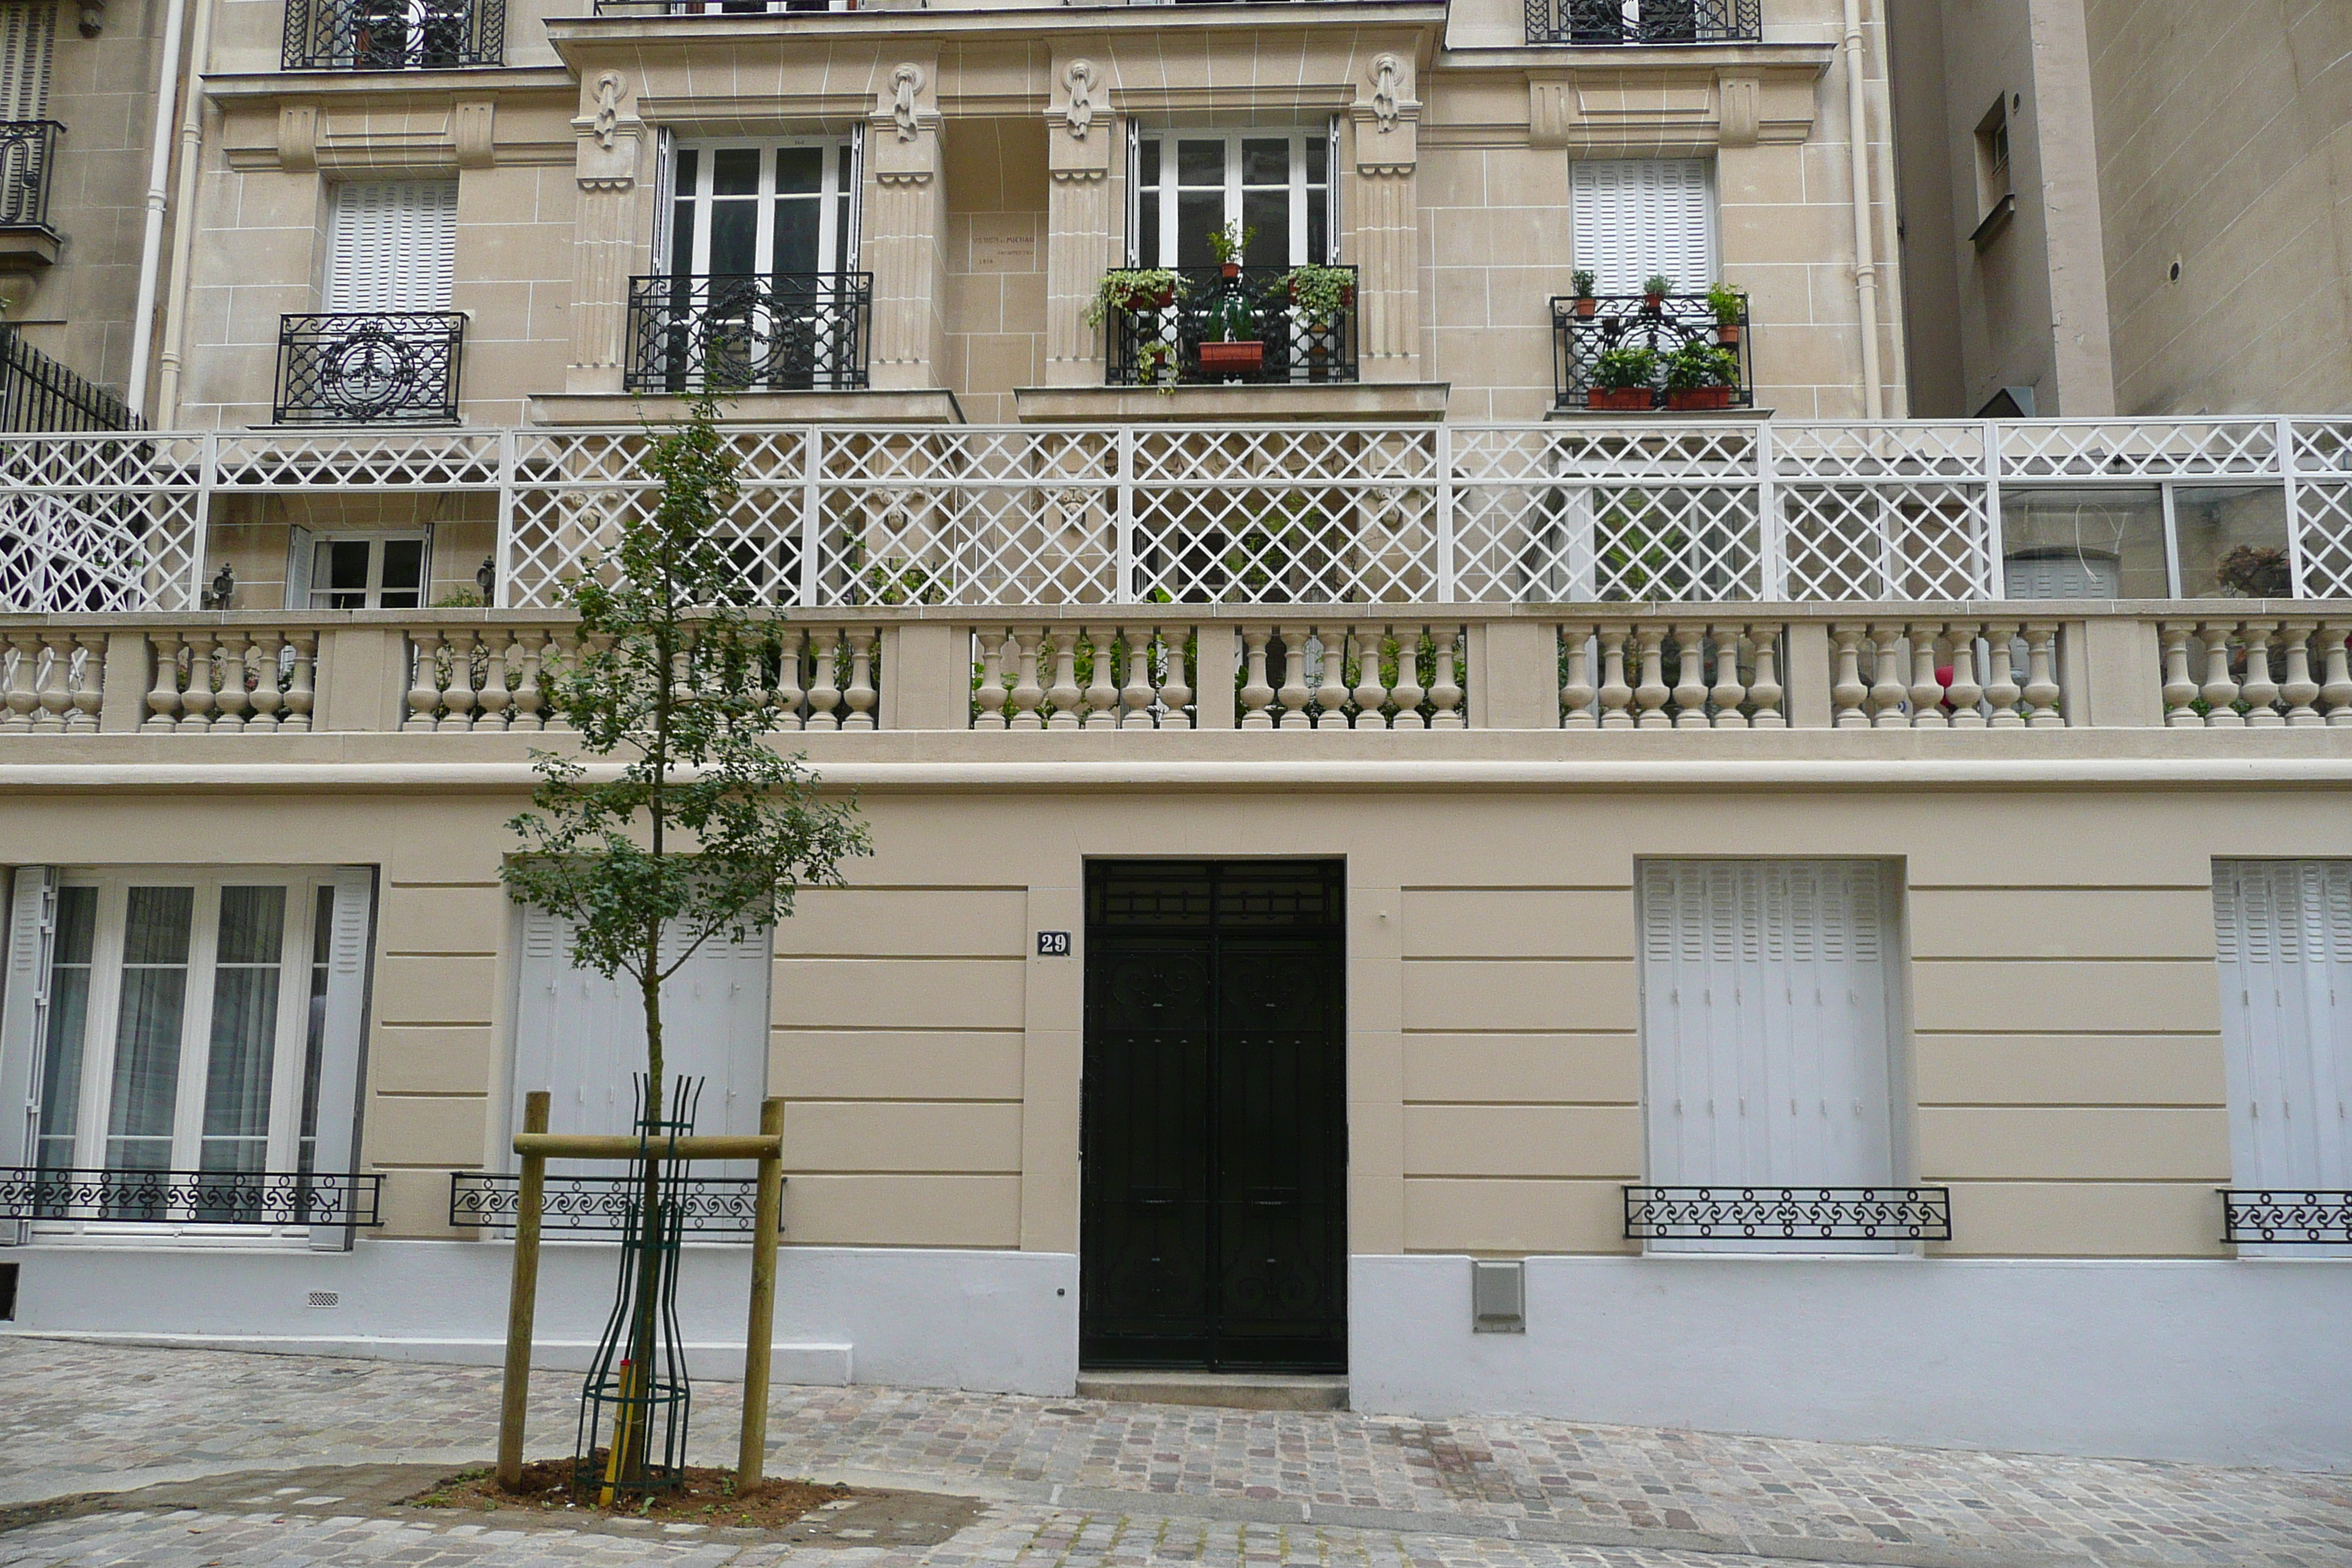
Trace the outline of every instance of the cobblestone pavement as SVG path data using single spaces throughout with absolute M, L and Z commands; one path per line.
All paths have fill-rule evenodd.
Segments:
M 1805 1442 L 1517 1419 L 1434 1422 L 1324 1414 L 1246 1412 L 863 1387 L 778 1390 L 770 1427 L 776 1472 L 968 1492 L 1003 1505 L 942 1546 L 873 1553 L 894 1567 L 1133 1568 L 1171 1562 L 1213 1568 L 1549 1568 L 1549 1564 L 1833 1561 L 1966 1567 L 2058 1563 L 2352 1565 L 2352 1477 Z M 496 1370 L 106 1346 L 13 1337 L 0 1345 L 0 1502 L 271 1466 L 480 1460 L 491 1448 L 499 1392 Z M 368 1563 L 771 1562 L 792 1547 L 426 1527 L 391 1521 L 205 1513 L 192 1523 L 148 1510 L 95 1514 L 0 1536 L 0 1563 Z M 696 1458 L 731 1460 L 736 1389 L 717 1384 L 698 1394 Z M 568 1450 L 570 1375 L 534 1378 L 533 1453 Z M 824 1568 L 864 1568 L 851 1548 L 829 1547 Z M 223 1552 L 188 1556 L 180 1536 L 213 1542 Z

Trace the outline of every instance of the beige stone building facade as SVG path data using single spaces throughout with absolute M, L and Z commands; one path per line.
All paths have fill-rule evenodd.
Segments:
M 146 29 L 182 37 L 196 74 L 154 259 L 142 431 L 0 437 L 0 865 L 11 868 L 0 1041 L 0 1269 L 18 1329 L 471 1361 L 497 1352 L 523 1096 L 548 1089 L 559 1131 L 623 1131 L 636 1050 L 626 1008 L 499 879 L 573 628 L 562 591 L 648 500 L 644 426 L 716 387 L 743 481 L 720 540 L 775 616 L 772 700 L 829 789 L 855 790 L 876 850 L 776 930 L 714 946 L 673 987 L 678 1057 L 715 1131 L 785 1102 L 780 1376 L 1065 1392 L 1110 1366 L 1342 1373 L 1361 1410 L 1504 1411 L 1826 1436 L 2341 1466 L 2352 1068 L 2352 429 L 2286 400 L 2204 418 L 2117 416 L 2114 390 L 2162 358 L 2125 310 L 2071 338 L 2008 330 L 2116 299 L 2128 262 L 2095 190 L 2008 214 L 2010 243 L 2104 245 L 2108 268 L 1982 280 L 1930 348 L 1916 283 L 1960 289 L 1954 257 L 1923 253 L 1916 147 L 2010 101 L 2011 196 L 2084 176 L 2040 113 L 2074 90 L 2001 75 L 2105 58 L 2109 24 L 2019 5 L 2014 58 L 1965 50 L 1863 0 L 1354 0 L 1072 5 L 186 0 Z M 680 1307 L 698 1369 L 737 1365 L 744 1240 L 726 1169 L 708 1173 Z M 568 1215 L 541 1297 L 543 1355 L 577 1364 L 609 1299 L 592 1173 L 559 1171 Z M 2041 384 L 2068 388 L 2039 418 L 1914 418 L 1914 399 Z M 1208 240 L 1246 228 L 1229 273 Z

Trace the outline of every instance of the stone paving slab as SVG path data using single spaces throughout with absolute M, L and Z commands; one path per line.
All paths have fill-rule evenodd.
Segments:
M 1760 1552 L 1792 1560 L 1905 1563 L 2089 1561 L 2156 1564 L 2352 1565 L 2352 1479 L 2247 1469 L 1819 1443 L 1510 1418 L 1433 1422 L 1328 1413 L 1235 1411 L 861 1386 L 777 1390 L 771 1420 L 772 1468 L 782 1473 L 966 1492 L 1026 1507 L 1280 1531 L 1292 1527 L 1447 1541 L 1446 1551 L 1625 1545 Z M 130 1485 L 167 1473 L 414 1458 L 478 1462 L 491 1447 L 499 1397 L 496 1370 L 107 1345 L 12 1336 L 0 1341 L 0 1499 Z M 533 1453 L 567 1450 L 574 1377 L 547 1373 L 533 1379 Z M 731 1463 L 737 1388 L 698 1386 L 695 1460 Z

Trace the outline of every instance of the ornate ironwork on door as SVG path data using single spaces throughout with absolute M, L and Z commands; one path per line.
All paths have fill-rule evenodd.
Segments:
M 1088 868 L 1081 1264 L 1081 1359 L 1087 1363 L 1335 1370 L 1346 1364 L 1345 1121 L 1342 867 L 1337 862 L 1107 862 Z
M 465 316 L 454 311 L 411 311 L 281 316 L 275 422 L 284 424 L 454 423 L 458 413 L 458 377 Z
M 627 389 L 634 392 L 841 390 L 863 388 L 868 383 L 865 327 L 872 299 L 870 272 L 761 275 L 644 276 L 632 279 L 629 305 Z

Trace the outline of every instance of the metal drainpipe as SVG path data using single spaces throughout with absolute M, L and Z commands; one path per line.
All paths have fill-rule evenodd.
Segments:
M 185 17 L 185 0 L 170 0 L 159 77 L 139 281 L 134 312 L 132 349 L 126 401 L 133 413 L 144 416 L 149 357 L 152 349 L 154 317 L 179 79 L 181 47 Z
M 1860 325 L 1864 416 L 1873 422 L 1884 418 L 1884 395 L 1881 382 L 1876 271 L 1872 234 L 1871 198 L 1864 75 L 1862 0 L 1844 0 L 1844 47 L 1851 152 L 1855 256 L 1855 281 Z
M 164 292 L 163 345 L 159 359 L 155 424 L 166 429 L 176 424 L 181 379 L 187 289 L 194 230 L 194 210 L 203 126 L 200 86 L 208 54 L 214 0 L 198 0 L 190 40 L 185 103 L 180 134 L 180 164 L 173 210 L 180 216 L 173 231 L 170 269 Z

